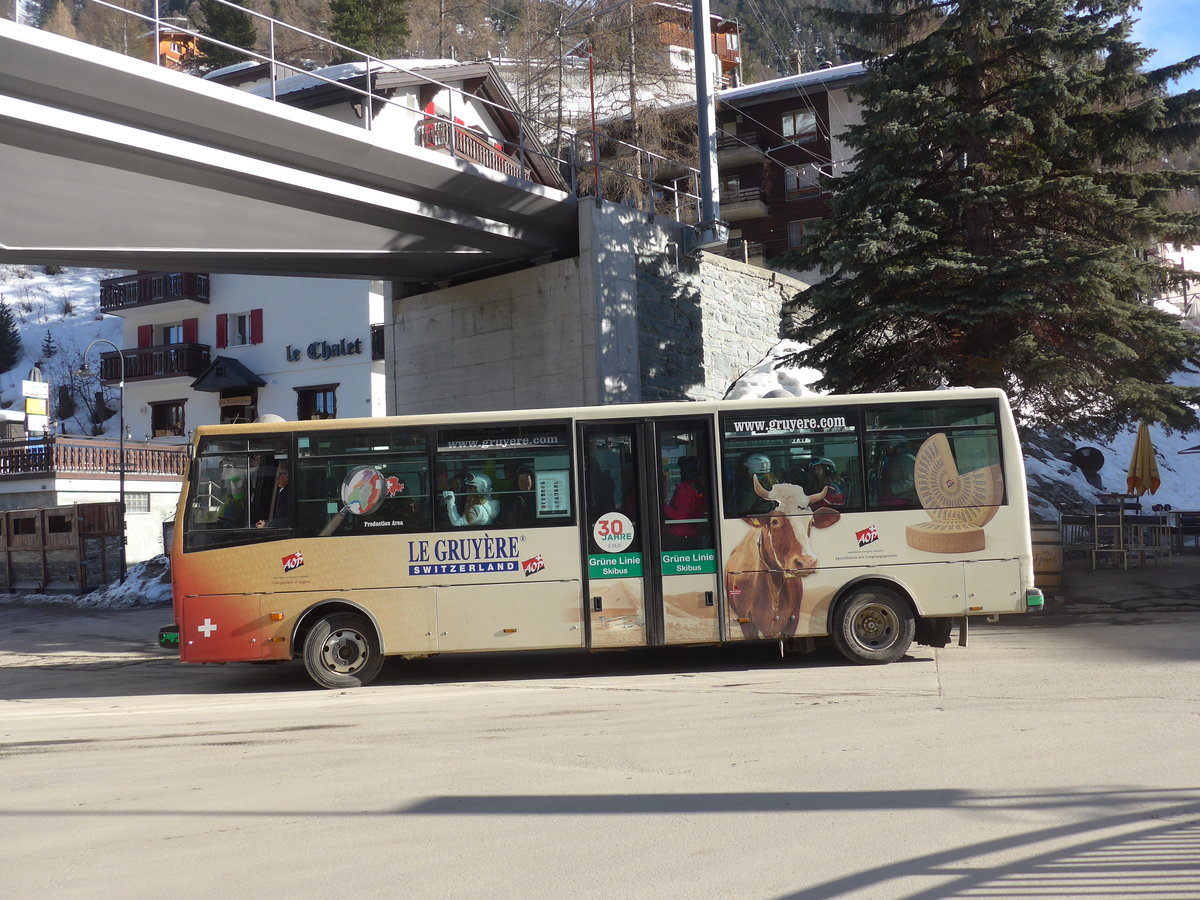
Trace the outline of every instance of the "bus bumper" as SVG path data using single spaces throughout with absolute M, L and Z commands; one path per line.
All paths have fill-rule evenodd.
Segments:
M 180 629 L 177 623 L 161 627 L 158 634 L 158 645 L 164 649 L 179 650 L 179 643 Z

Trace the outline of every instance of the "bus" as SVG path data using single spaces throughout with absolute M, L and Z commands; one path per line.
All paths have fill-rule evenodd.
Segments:
M 159 635 L 187 663 L 301 660 L 315 684 L 332 689 L 365 685 L 378 674 L 386 656 L 576 648 L 580 650 L 757 642 L 801 651 L 826 640 L 855 664 L 889 663 L 903 656 L 913 642 L 945 647 L 953 620 L 1040 610 L 1043 596 L 1035 586 L 1022 453 L 1008 401 L 998 389 L 952 389 L 926 392 L 730 401 L 702 401 L 422 416 L 236 424 L 197 428 L 170 551 L 175 622 Z

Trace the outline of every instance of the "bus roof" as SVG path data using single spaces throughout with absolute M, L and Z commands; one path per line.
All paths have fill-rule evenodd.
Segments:
M 836 406 L 848 404 L 938 403 L 973 398 L 998 398 L 1007 409 L 1008 399 L 1002 390 L 995 388 L 968 388 L 964 387 L 915 392 L 811 395 L 800 397 L 678 401 L 575 407 L 481 411 L 315 420 L 292 420 L 197 426 L 196 437 L 218 434 L 289 432 L 301 429 L 315 431 L 370 427 L 467 424 L 486 422 L 519 422 L 531 419 L 614 420 L 649 417 L 680 417 L 710 414 L 721 411 L 808 406 Z

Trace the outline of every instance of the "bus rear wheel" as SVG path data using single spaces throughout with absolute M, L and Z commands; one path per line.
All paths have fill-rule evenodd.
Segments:
M 320 618 L 309 631 L 304 641 L 303 658 L 308 675 L 321 687 L 332 689 L 350 688 L 369 684 L 378 674 L 384 661 L 373 627 L 365 617 L 349 613 L 336 613 Z
M 910 646 L 915 635 L 915 624 L 912 612 L 907 603 L 893 590 L 880 586 L 867 586 L 855 590 L 838 604 L 831 630 L 834 643 L 839 652 L 851 661 L 860 664 L 881 664 L 893 662 L 903 656 Z

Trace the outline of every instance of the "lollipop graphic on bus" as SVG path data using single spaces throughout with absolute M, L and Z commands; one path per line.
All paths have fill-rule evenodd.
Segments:
M 377 470 L 369 466 L 360 466 L 349 470 L 343 479 L 340 491 L 342 507 L 319 532 L 318 536 L 328 536 L 336 532 L 348 515 L 361 517 L 369 515 L 378 510 L 382 502 L 389 493 L 389 479 Z M 403 489 L 402 483 L 399 489 Z

